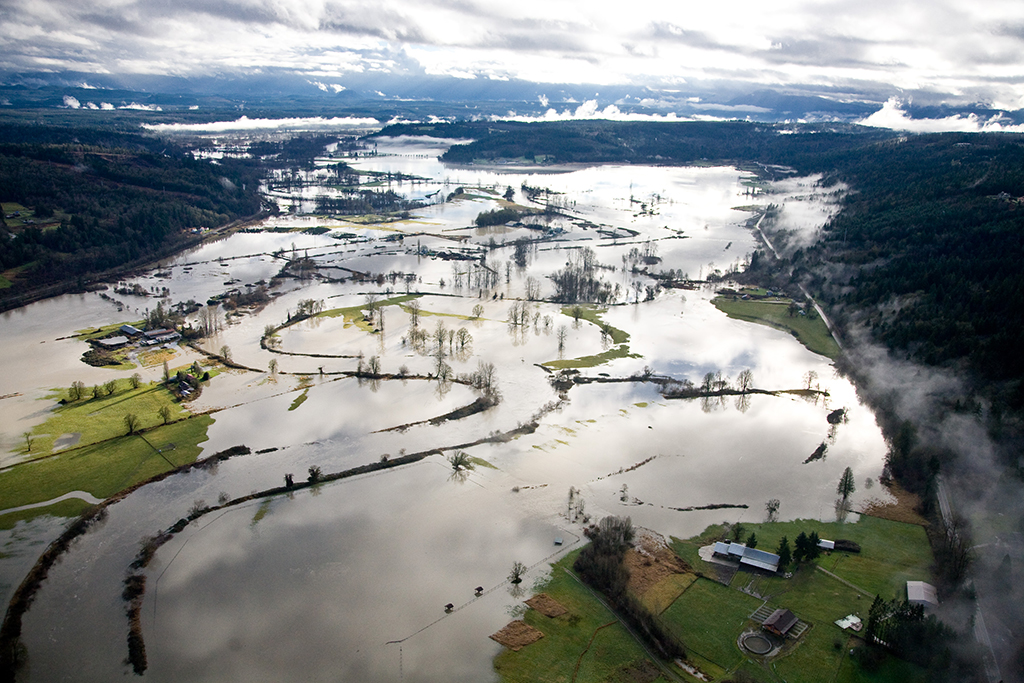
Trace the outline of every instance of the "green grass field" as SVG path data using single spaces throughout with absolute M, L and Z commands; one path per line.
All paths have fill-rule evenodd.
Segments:
M 495 668 L 504 683 L 554 683 L 574 680 L 578 683 L 600 683 L 617 680 L 622 668 L 647 659 L 643 651 L 620 623 L 598 630 L 602 626 L 613 621 L 613 617 L 587 589 L 563 570 L 571 566 L 578 552 L 574 552 L 553 565 L 550 581 L 536 592 L 546 592 L 570 611 L 566 614 L 551 619 L 529 609 L 523 618 L 526 622 L 544 633 L 543 638 L 517 652 L 505 650 L 495 658 Z M 580 668 L 574 678 L 577 661 Z
M 719 296 L 713 299 L 712 304 L 732 318 L 768 325 L 791 333 L 807 348 L 813 352 L 834 359 L 839 355 L 839 348 L 829 332 L 824 322 L 813 310 L 804 316 L 798 315 L 789 316 L 788 309 L 791 299 L 782 299 L 769 301 L 759 300 L 744 300 Z
M 859 555 L 836 552 L 800 566 L 791 579 L 741 570 L 728 587 L 706 577 L 680 583 L 683 592 L 660 613 L 663 623 L 686 644 L 688 661 L 714 682 L 737 679 L 773 683 L 815 683 L 822 681 L 845 683 L 924 683 L 924 670 L 882 653 L 877 669 L 867 672 L 849 655 L 850 649 L 865 646 L 853 632 L 840 629 L 833 621 L 854 613 L 866 619 L 872 597 L 819 570 L 820 566 L 872 593 L 888 598 L 903 594 L 906 579 L 927 579 L 932 555 L 923 527 L 860 515 L 857 522 L 831 523 L 805 520 L 745 525 L 744 537 L 755 531 L 760 549 L 773 550 L 784 535 L 792 542 L 800 532 L 816 531 L 821 538 L 853 540 L 863 548 Z M 530 609 L 523 618 L 546 636 L 518 653 L 503 651 L 494 662 L 502 681 L 572 681 L 577 660 L 581 661 L 576 681 L 618 681 L 628 665 L 642 661 L 643 653 L 621 625 L 596 630 L 614 618 L 584 586 L 565 573 L 579 551 L 554 564 L 550 580 L 536 592 L 545 592 L 569 609 L 569 614 L 551 620 Z M 791 609 L 809 628 L 797 641 L 790 640 L 780 654 L 766 661 L 742 651 L 736 642 L 744 631 L 759 627 L 750 617 L 761 605 Z M 672 549 L 700 571 L 708 567 L 697 554 L 698 548 L 724 536 L 729 527 L 719 524 L 688 540 L 672 539 Z M 677 669 L 680 679 L 697 680 Z M 757 598 L 741 587 L 766 597 Z M 597 634 L 589 650 L 586 643 Z
M 578 306 L 563 306 L 562 313 L 567 316 L 574 317 L 574 309 L 578 309 L 579 319 L 587 321 L 597 326 L 608 330 L 613 347 L 599 354 L 568 359 L 549 361 L 542 364 L 553 369 L 586 368 L 594 367 L 618 358 L 633 357 L 640 357 L 630 353 L 628 343 L 630 335 L 624 331 L 608 325 L 600 317 L 608 309 L 592 306 L 580 305 Z
M 193 416 L 178 403 L 172 393 L 159 384 L 143 384 L 133 390 L 127 377 L 115 379 L 115 393 L 94 398 L 88 388 L 86 397 L 54 408 L 51 417 L 31 431 L 31 452 L 23 441 L 22 450 L 30 459 L 0 471 L 0 510 L 48 501 L 72 491 L 85 491 L 98 498 L 105 498 L 154 475 L 195 460 L 213 417 Z M 0 528 L 10 528 L 15 522 L 44 514 L 75 516 L 87 506 L 82 500 L 68 500 L 44 507 L 0 515 Z M 78 435 L 77 443 L 54 452 L 55 441 L 63 435 Z M 127 413 L 135 414 L 139 420 L 136 434 L 128 437 L 124 418 Z M 54 391 L 48 398 L 55 401 L 69 396 L 67 388 Z M 160 409 L 169 407 L 171 424 L 164 424 Z
M 364 304 L 349 307 L 345 307 L 326 310 L 318 314 L 319 317 L 335 318 L 336 317 L 343 317 L 346 325 L 353 324 L 365 332 L 373 334 L 377 331 L 365 320 L 364 311 L 368 307 Z M 420 295 L 412 294 L 407 295 L 402 295 L 379 301 L 376 305 L 379 307 L 393 305 L 400 305 L 408 301 L 418 298 Z
M 747 571 L 737 572 L 729 588 L 703 578 L 686 591 L 663 615 L 699 658 L 712 662 L 725 673 L 740 667 L 755 680 L 806 683 L 825 680 L 858 681 L 923 681 L 923 670 L 891 657 L 885 657 L 877 672 L 864 672 L 847 654 L 851 646 L 862 644 L 851 632 L 842 630 L 832 622 L 851 613 L 865 619 L 873 598 L 818 570 L 819 565 L 870 593 L 889 599 L 904 595 L 907 579 L 928 580 L 932 553 L 923 527 L 860 515 L 858 522 L 834 523 L 803 520 L 788 522 L 744 525 L 743 539 L 756 532 L 759 548 L 774 551 L 783 535 L 792 542 L 800 532 L 816 531 L 821 538 L 853 540 L 861 545 L 861 554 L 834 552 L 802 566 L 791 579 Z M 741 631 L 755 623 L 740 623 L 762 602 L 741 591 L 743 587 L 766 597 L 770 608 L 787 608 L 812 627 L 798 640 L 770 662 L 770 668 L 743 654 L 735 643 Z M 696 537 L 684 541 L 673 539 L 672 548 L 696 568 L 707 566 L 697 555 L 698 548 L 726 535 L 727 526 L 712 526 Z M 705 671 L 717 678 L 718 672 L 713 668 Z
M 98 498 L 106 498 L 142 480 L 195 460 L 201 451 L 199 444 L 207 439 L 206 432 L 214 418 L 203 415 L 157 427 L 142 434 L 125 436 L 67 451 L 51 457 L 22 463 L 0 472 L 0 510 L 50 500 L 71 491 L 83 490 Z M 41 508 L 25 512 L 37 514 L 52 512 L 50 508 Z
M 115 394 L 92 398 L 92 387 L 86 387 L 87 396 L 54 409 L 52 416 L 47 421 L 32 429 L 32 449 L 30 455 L 37 457 L 52 454 L 55 441 L 63 434 L 80 434 L 76 447 L 100 442 L 124 435 L 126 431 L 124 419 L 126 414 L 133 413 L 139 418 L 139 428 L 144 429 L 163 423 L 159 411 L 166 405 L 171 411 L 171 419 L 176 420 L 189 415 L 176 400 L 171 392 L 159 384 L 141 384 L 138 389 L 132 389 L 128 377 L 116 378 Z M 68 397 L 68 389 L 58 389 L 49 398 L 56 400 Z
M 749 617 L 760 605 L 762 601 L 708 579 L 700 578 L 687 589 L 662 615 L 663 620 L 683 642 L 688 650 L 715 664 L 723 671 L 732 671 L 742 662 L 743 656 L 736 644 L 737 639 L 747 625 Z

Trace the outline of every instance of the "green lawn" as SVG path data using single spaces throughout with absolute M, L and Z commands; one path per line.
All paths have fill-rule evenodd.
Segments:
M 806 347 L 813 352 L 834 359 L 839 355 L 839 348 L 823 321 L 812 308 L 805 316 L 797 315 L 789 316 L 788 309 L 791 299 L 782 299 L 770 301 L 758 300 L 745 300 L 720 296 L 711 301 L 717 308 L 732 318 L 768 325 L 791 333 Z
M 860 520 L 841 524 L 803 520 L 788 522 L 744 525 L 743 540 L 752 532 L 757 534 L 759 548 L 773 551 L 784 534 L 792 542 L 800 532 L 817 532 L 821 538 L 853 540 L 861 545 L 861 554 L 830 553 L 802 566 L 791 579 L 743 570 L 736 574 L 729 588 L 703 578 L 688 589 L 663 615 L 682 639 L 698 655 L 722 667 L 722 675 L 740 668 L 757 680 L 802 683 L 837 680 L 845 682 L 922 681 L 923 670 L 891 657 L 884 657 L 877 671 L 867 673 L 848 657 L 849 648 L 860 642 L 832 622 L 851 613 L 866 619 L 872 598 L 817 569 L 821 566 L 868 592 L 888 598 L 903 596 L 907 579 L 928 580 L 932 554 L 923 527 L 860 515 Z M 765 597 L 772 608 L 787 608 L 811 626 L 802 637 L 771 661 L 769 669 L 753 658 L 746 658 L 735 645 L 737 637 L 745 627 L 755 625 L 744 620 L 762 602 L 740 591 L 744 587 Z M 696 553 L 699 548 L 726 534 L 727 526 L 717 525 L 686 541 L 673 539 L 672 548 L 698 570 L 706 566 Z M 713 669 L 706 672 L 717 678 Z
M 886 520 L 859 514 L 858 522 L 834 523 L 806 520 L 765 524 L 745 524 L 744 538 L 752 532 L 757 534 L 758 548 L 774 552 L 782 536 L 787 536 L 792 549 L 796 536 L 802 531 L 808 534 L 815 530 L 824 539 L 847 539 L 858 543 L 863 551 L 859 554 L 837 552 L 820 556 L 815 563 L 872 594 L 879 594 L 886 599 L 905 595 L 905 581 L 910 580 L 929 580 L 933 558 L 925 530 L 917 525 Z M 766 581 L 784 581 L 769 577 Z
M 574 317 L 574 310 L 578 309 L 580 319 L 585 320 L 599 327 L 607 329 L 610 335 L 613 347 L 599 354 L 569 359 L 549 361 L 542 364 L 545 366 L 556 369 L 579 368 L 595 367 L 617 358 L 632 357 L 640 357 L 635 354 L 631 354 L 627 343 L 631 336 L 625 331 L 608 325 L 600 317 L 608 309 L 586 305 L 574 305 L 562 307 L 562 313 L 567 316 Z
M 22 463 L 0 472 L 0 510 L 48 500 L 72 491 L 83 490 L 98 498 L 106 498 L 138 482 L 160 473 L 195 460 L 201 450 L 199 444 L 206 440 L 206 431 L 214 419 L 206 414 L 152 429 L 140 435 L 126 436 L 64 452 L 52 457 Z M 49 512 L 47 508 L 30 511 L 36 513 Z
M 368 307 L 363 304 L 354 306 L 331 309 L 323 311 L 317 315 L 320 317 L 343 317 L 346 324 L 354 324 L 360 329 L 368 333 L 374 333 L 377 331 L 365 320 L 364 311 Z M 397 296 L 376 302 L 378 307 L 393 305 L 398 305 L 417 298 L 421 295 L 415 294 Z
M 533 610 L 528 610 L 524 617 L 525 622 L 545 633 L 543 638 L 517 652 L 505 650 L 496 657 L 494 665 L 502 681 L 508 683 L 524 683 L 567 682 L 572 680 L 577 661 L 581 663 L 575 679 L 578 683 L 602 683 L 615 679 L 621 669 L 646 658 L 644 652 L 623 627 L 618 623 L 598 631 L 599 627 L 615 620 L 587 589 L 564 571 L 575 560 L 578 550 L 553 565 L 551 579 L 536 592 L 545 592 L 569 610 L 567 614 L 553 618 L 546 617 Z
M 172 420 L 177 420 L 189 414 L 175 399 L 172 393 L 159 384 L 141 384 L 138 389 L 131 389 L 128 377 L 115 379 L 116 387 L 114 395 L 92 398 L 92 387 L 86 387 L 87 397 L 56 407 L 47 421 L 33 428 L 32 447 L 31 455 L 38 457 L 52 453 L 54 443 L 60 435 L 77 433 L 81 435 L 76 445 L 83 446 L 108 440 L 126 434 L 124 418 L 127 413 L 134 413 L 140 419 L 140 428 L 144 429 L 163 423 L 158 411 L 165 406 L 170 407 Z M 52 399 L 68 398 L 68 389 L 58 389 L 51 395 Z
M 663 620 L 683 642 L 687 649 L 727 671 L 733 671 L 743 660 L 743 655 L 736 644 L 736 640 L 748 624 L 749 616 L 761 605 L 762 601 L 705 578 L 698 578 L 662 615 Z

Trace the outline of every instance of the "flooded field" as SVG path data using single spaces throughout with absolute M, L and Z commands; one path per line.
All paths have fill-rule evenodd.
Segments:
M 214 329 L 193 348 L 172 346 L 171 370 L 197 362 L 210 368 L 227 347 L 233 365 L 213 377 L 188 409 L 212 414 L 200 458 L 243 444 L 252 452 L 144 486 L 115 505 L 53 567 L 22 622 L 27 661 L 19 681 L 106 681 L 128 673 L 124 579 L 142 543 L 196 509 L 282 486 L 287 473 L 304 482 L 310 467 L 327 474 L 420 453 L 418 462 L 234 504 L 198 517 L 160 547 L 147 567 L 140 623 L 147 659 L 146 678 L 156 681 L 494 681 L 491 661 L 500 647 L 487 638 L 522 611 L 522 600 L 556 557 L 579 545 L 585 521 L 616 513 L 667 536 L 688 537 L 712 523 L 762 520 L 768 499 L 780 500 L 779 518 L 835 519 L 836 484 L 847 466 L 859 480 L 852 506 L 887 495 L 872 484 L 883 468 L 885 446 L 871 411 L 859 403 L 851 383 L 784 331 L 728 318 L 710 303 L 716 287 L 702 283 L 741 268 L 756 246 L 744 206 L 782 203 L 778 223 L 803 240 L 833 211 L 834 198 L 813 191 L 813 179 L 788 181 L 778 195 L 754 193 L 744 173 L 732 168 L 609 166 L 549 169 L 448 167 L 436 160 L 449 141 L 380 138 L 374 155 L 346 161 L 383 187 L 425 205 L 393 220 L 306 216 L 320 198 L 341 192 L 323 170 L 267 187 L 283 214 L 200 247 L 127 282 L 159 297 L 97 292 L 41 302 L 2 315 L 2 465 L 26 459 L 21 434 L 45 422 L 55 404 L 50 391 L 79 379 L 89 385 L 138 372 L 145 382 L 161 380 L 162 362 L 123 371 L 91 367 L 78 360 L 88 345 L 71 337 L 77 330 L 138 320 L 157 305 L 195 300 L 203 307 L 189 319 Z M 1 532 L 0 585 L 6 602 L 60 522 L 45 515 Z M 668 380 L 700 386 L 709 374 L 731 387 L 749 369 L 753 387 L 775 393 L 667 398 L 660 391 Z M 603 302 L 580 313 L 565 303 L 564 274 L 580 263 Z M 508 206 L 532 212 L 509 224 L 477 228 L 477 214 Z M 267 286 L 268 300 L 227 311 L 220 296 Z M 553 385 L 560 367 L 601 382 Z M 515 561 L 529 567 L 521 589 L 506 580 Z M 475 467 L 456 473 L 447 458 L 461 449 Z M 582 491 L 583 509 L 568 510 L 569 487 Z M 845 407 L 846 422 L 830 426 L 827 415 Z M 458 412 L 486 397 L 486 410 Z M 827 456 L 804 463 L 824 443 Z

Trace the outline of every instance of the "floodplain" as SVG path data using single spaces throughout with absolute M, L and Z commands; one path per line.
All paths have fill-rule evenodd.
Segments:
M 59 297 L 3 314 L 2 478 L 18 482 L 0 514 L 0 588 L 6 601 L 69 516 L 126 485 L 243 444 L 250 453 L 165 476 L 119 500 L 60 556 L 21 618 L 22 680 L 108 680 L 127 672 L 129 632 L 144 649 L 142 671 L 153 681 L 347 680 L 495 681 L 502 672 L 501 646 L 485 637 L 522 615 L 533 587 L 561 579 L 558 563 L 582 544 L 585 523 L 618 514 L 666 537 L 690 538 L 713 524 L 762 522 L 767 500 L 780 500 L 779 519 L 836 520 L 835 484 L 848 466 L 859 479 L 853 507 L 890 496 L 878 485 L 886 448 L 874 417 L 827 357 L 807 348 L 787 332 L 725 315 L 712 300 L 758 245 L 747 220 L 773 196 L 753 191 L 747 174 L 734 168 L 594 166 L 551 169 L 445 166 L 436 158 L 451 142 L 420 138 L 378 138 L 374 153 L 344 161 L 420 207 L 395 216 L 359 217 L 317 214 L 317 205 L 345 193 L 332 182 L 328 152 L 305 176 L 270 180 L 266 189 L 282 213 L 191 250 L 123 283 L 127 295 L 108 291 Z M 165 346 L 159 363 L 125 356 L 134 367 L 92 367 L 79 360 L 89 346 L 76 332 L 142 320 L 156 307 L 194 300 L 201 306 L 187 321 L 210 328 L 202 339 Z M 90 432 L 59 423 L 73 410 L 98 421 L 108 403 L 133 392 L 161 397 L 153 404 L 132 403 L 147 431 L 127 436 L 122 415 Z M 199 394 L 182 401 L 163 392 L 163 359 L 172 374 L 198 366 L 210 375 Z M 74 382 L 100 387 L 113 379 L 124 393 L 56 404 Z M 133 572 L 146 578 L 136 617 L 126 617 L 125 577 Z M 521 215 L 505 224 L 479 227 L 478 214 L 511 206 Z M 265 300 L 228 309 L 225 299 L 263 287 Z M 89 496 L 26 511 L 12 510 L 78 491 Z M 163 540 L 141 570 L 130 569 L 145 543 Z M 792 212 L 805 220 L 814 196 L 801 195 Z M 61 470 L 36 487 L 28 483 L 48 466 Z M 149 455 L 125 459 L 143 435 Z M 515 562 L 525 565 L 524 583 L 507 579 Z M 472 469 L 451 466 L 457 452 L 468 453 Z M 164 403 L 176 410 L 166 427 L 158 412 Z M 839 407 L 847 411 L 841 425 L 826 420 Z M 143 382 L 138 390 L 124 388 L 134 372 Z M 309 485 L 288 491 L 285 476 Z M 751 391 L 736 388 L 745 371 Z

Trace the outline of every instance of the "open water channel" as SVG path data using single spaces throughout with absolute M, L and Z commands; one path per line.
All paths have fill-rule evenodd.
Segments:
M 131 282 L 168 290 L 170 301 L 205 300 L 228 289 L 270 280 L 291 257 L 308 256 L 323 277 L 283 280 L 269 304 L 232 318 L 202 346 L 213 352 L 229 345 L 233 360 L 254 370 L 230 370 L 214 378 L 191 409 L 218 409 L 203 445 L 205 456 L 242 443 L 254 453 L 143 487 L 119 503 L 54 566 L 23 622 L 28 661 L 19 681 L 108 681 L 128 674 L 123 579 L 142 541 L 186 515 L 193 504 L 280 486 L 286 472 L 301 480 L 310 465 L 329 473 L 399 455 L 466 444 L 537 420 L 534 432 L 464 449 L 482 462 L 466 476 L 455 476 L 444 456 L 250 503 L 201 517 L 163 546 L 149 567 L 142 619 L 150 681 L 481 681 L 495 679 L 490 662 L 500 647 L 487 637 L 521 612 L 524 595 L 505 580 L 516 560 L 528 566 L 524 589 L 544 579 L 551 561 L 580 543 L 583 522 L 567 516 L 567 491 L 579 488 L 591 519 L 615 513 L 667 536 L 689 537 L 712 523 L 762 520 L 768 499 L 781 500 L 780 518 L 834 518 L 835 485 L 848 465 L 859 480 L 853 506 L 886 493 L 863 482 L 882 473 L 885 445 L 872 413 L 859 402 L 851 384 L 785 332 L 728 318 L 711 304 L 711 288 L 660 290 L 651 301 L 635 301 L 655 281 L 624 266 L 630 251 L 651 242 L 661 260 L 651 270 L 676 270 L 694 280 L 738 265 L 757 247 L 740 206 L 780 201 L 773 194 L 753 196 L 742 172 L 732 168 L 606 166 L 553 169 L 448 167 L 436 160 L 448 142 L 404 137 L 377 141 L 377 155 L 349 161 L 355 168 L 416 176 L 390 188 L 415 199 L 446 197 L 462 186 L 467 196 L 425 206 L 401 222 L 361 224 L 290 212 L 177 257 Z M 77 329 L 137 319 L 155 300 L 109 293 L 66 296 L 4 314 L 0 328 L 5 353 L 0 363 L 4 400 L 0 414 L 5 464 L 18 460 L 18 435 L 48 416 L 47 391 L 80 378 L 89 386 L 116 374 L 80 363 L 85 343 L 64 338 Z M 592 248 L 616 297 L 601 319 L 629 335 L 628 354 L 580 372 L 622 379 L 649 371 L 698 384 L 708 371 L 732 378 L 749 368 L 758 389 L 799 390 L 813 371 L 827 398 L 788 393 L 685 400 L 663 398 L 654 382 L 581 383 L 560 396 L 541 363 L 597 355 L 614 346 L 591 321 L 575 321 L 555 303 L 530 301 L 527 326 L 509 326 L 509 308 L 534 279 L 544 300 L 555 292 L 549 277 L 580 247 Z M 384 373 L 429 374 L 437 368 L 430 344 L 414 345 L 410 312 L 395 304 L 383 308 L 383 331 L 370 334 L 341 317 L 310 319 L 282 330 L 277 354 L 260 346 L 265 327 L 281 325 L 303 300 L 323 300 L 326 310 L 407 293 L 419 293 L 421 327 L 465 327 L 473 340 L 445 359 L 457 375 L 475 371 L 481 361 L 495 364 L 500 404 L 460 420 L 414 425 L 471 403 L 479 393 L 470 387 L 424 379 L 361 380 L 339 374 L 376 355 Z M 61 522 L 44 516 L 5 532 L 0 572 L 5 601 Z M 512 187 L 516 203 L 531 206 L 522 186 L 550 189 L 564 213 L 532 225 L 475 228 L 472 220 Z M 833 207 L 810 190 L 784 195 L 801 232 L 810 214 L 826 218 Z M 323 185 L 273 192 L 281 207 L 308 210 Z M 478 261 L 444 259 L 457 252 L 484 255 L 493 277 L 482 276 Z M 513 263 L 516 238 L 533 239 L 524 266 Z M 828 412 L 846 407 L 848 422 L 829 433 Z M 827 458 L 803 463 L 828 438 Z M 204 358 L 182 349 L 172 366 Z M 328 227 L 312 235 L 284 229 Z M 143 379 L 158 380 L 160 368 L 148 368 Z M 734 507 L 680 511 L 712 504 Z

